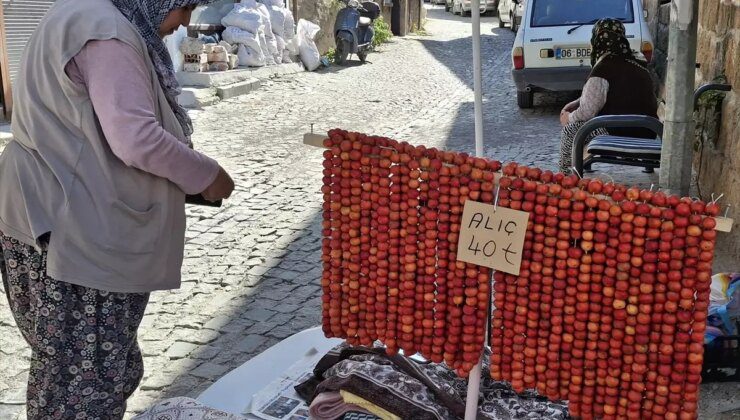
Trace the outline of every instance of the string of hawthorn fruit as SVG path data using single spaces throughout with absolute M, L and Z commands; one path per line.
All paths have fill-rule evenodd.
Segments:
M 552 399 L 568 399 L 572 415 L 587 418 L 646 417 L 695 418 L 714 243 L 718 206 L 643 190 L 508 164 L 396 142 L 389 139 L 333 130 L 325 142 L 323 250 L 324 332 L 329 336 L 346 338 L 351 344 L 368 344 L 381 339 L 391 352 L 420 353 L 435 362 L 444 361 L 465 378 L 480 356 L 488 313 L 490 270 L 456 261 L 460 222 L 465 199 L 493 203 L 496 182 L 499 186 L 498 205 L 531 213 L 519 276 L 494 273 L 490 371 L 493 378 L 510 381 L 518 392 L 531 387 Z
M 504 310 L 493 310 L 492 373 L 493 378 L 510 381 L 517 391 L 534 386 L 548 397 L 568 399 L 571 414 L 583 418 L 695 418 L 703 354 L 703 341 L 709 290 L 718 206 L 631 188 L 617 187 L 604 192 L 606 186 L 597 180 L 580 180 L 507 164 L 500 185 L 510 191 L 498 205 L 524 209 L 527 193 L 539 192 L 525 243 L 524 260 L 519 278 L 497 273 L 494 284 L 494 305 Z M 543 299 L 538 308 L 534 302 L 550 293 L 552 298 Z M 520 335 L 524 336 L 526 346 L 522 356 Z M 530 315 L 532 310 L 538 313 L 524 321 L 522 315 Z M 533 329 L 537 314 L 543 321 Z M 544 333 L 548 328 L 551 333 L 547 341 Z M 529 337 L 539 337 L 536 346 Z M 607 192 L 611 200 L 599 198 Z

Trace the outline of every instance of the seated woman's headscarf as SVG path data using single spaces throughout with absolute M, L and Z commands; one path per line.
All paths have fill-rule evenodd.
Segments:
M 595 66 L 598 61 L 603 57 L 607 55 L 614 57 L 619 57 L 644 65 L 640 60 L 636 59 L 629 43 L 626 37 L 626 31 L 622 22 L 616 19 L 606 18 L 599 21 L 593 26 L 591 43 L 592 47 L 591 58 L 591 65 Z
M 174 10 L 185 7 L 201 5 L 209 3 L 214 0 L 111 0 L 123 15 L 136 27 L 148 46 L 148 51 L 153 63 L 161 85 L 170 105 L 182 127 L 188 144 L 193 131 L 192 122 L 185 109 L 178 104 L 177 99 L 182 90 L 176 78 L 173 64 L 165 44 L 159 35 L 159 28 L 169 13 Z

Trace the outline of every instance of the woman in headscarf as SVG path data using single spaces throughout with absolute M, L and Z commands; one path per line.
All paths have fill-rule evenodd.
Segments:
M 560 119 L 563 128 L 561 136 L 561 147 L 559 169 L 568 174 L 572 168 L 572 150 L 574 138 L 579 128 L 587 121 L 599 115 L 644 115 L 657 118 L 657 103 L 653 82 L 646 62 L 635 57 L 626 37 L 624 25 L 619 20 L 607 18 L 599 20 L 593 28 L 591 41 L 592 47 L 591 60 L 592 70 L 583 90 L 580 98 L 566 105 L 561 112 Z M 622 136 L 646 138 L 655 138 L 655 134 L 648 130 L 640 129 L 609 129 L 609 134 Z M 604 129 L 592 133 L 591 138 L 608 133 Z
M 179 287 L 185 228 L 184 202 L 186 194 L 200 194 L 212 201 L 229 197 L 235 184 L 217 162 L 190 148 L 191 122 L 185 110 L 178 105 L 179 85 L 162 37 L 187 24 L 193 9 L 204 0 L 61 0 L 56 2 L 30 39 L 22 63 L 23 71 L 14 87 L 16 100 L 12 124 L 15 140 L 7 145 L 0 159 L 0 270 L 9 305 L 20 331 L 32 349 L 27 395 L 28 419 L 122 419 L 126 400 L 139 385 L 143 372 L 142 358 L 137 342 L 137 330 L 152 291 Z

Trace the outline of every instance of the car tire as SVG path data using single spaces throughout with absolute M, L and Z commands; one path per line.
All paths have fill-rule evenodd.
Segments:
M 500 12 L 499 14 L 498 17 L 498 28 L 504 28 L 505 26 L 504 20 L 503 22 Z
M 450 12 L 450 8 L 451 9 L 447 4 L 445 1 L 445 12 Z
M 510 15 L 510 27 L 512 32 L 516 33 L 517 31 L 517 26 L 516 19 L 514 15 Z
M 529 109 L 533 107 L 534 99 L 534 93 L 530 91 L 517 91 L 517 104 L 519 108 L 524 109 Z

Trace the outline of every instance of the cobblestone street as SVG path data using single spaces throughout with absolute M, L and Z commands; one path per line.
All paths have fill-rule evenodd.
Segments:
M 312 128 L 319 133 L 335 127 L 388 136 L 401 140 L 455 150 L 474 151 L 471 33 L 469 19 L 458 18 L 437 7 L 429 10 L 428 35 L 397 39 L 369 57 L 370 63 L 363 65 L 353 61 L 347 66 L 271 80 L 257 92 L 193 112 L 196 127 L 195 146 L 218 160 L 234 176 L 237 186 L 234 196 L 220 209 L 190 208 L 182 289 L 153 294 L 140 331 L 140 343 L 145 357 L 146 373 L 140 388 L 130 401 L 129 413 L 138 412 L 160 399 L 175 396 L 197 396 L 218 378 L 282 339 L 320 323 L 320 214 L 321 150 L 302 145 L 302 135 Z M 486 154 L 493 158 L 555 169 L 559 144 L 558 112 L 570 96 L 538 95 L 534 110 L 518 110 L 510 73 L 510 50 L 514 35 L 509 29 L 497 29 L 496 18 L 483 18 L 484 99 Z M 16 328 L 4 298 L 0 300 L 0 420 L 23 418 L 29 351 Z M 617 169 L 617 181 L 650 185 L 658 182 L 636 169 Z

